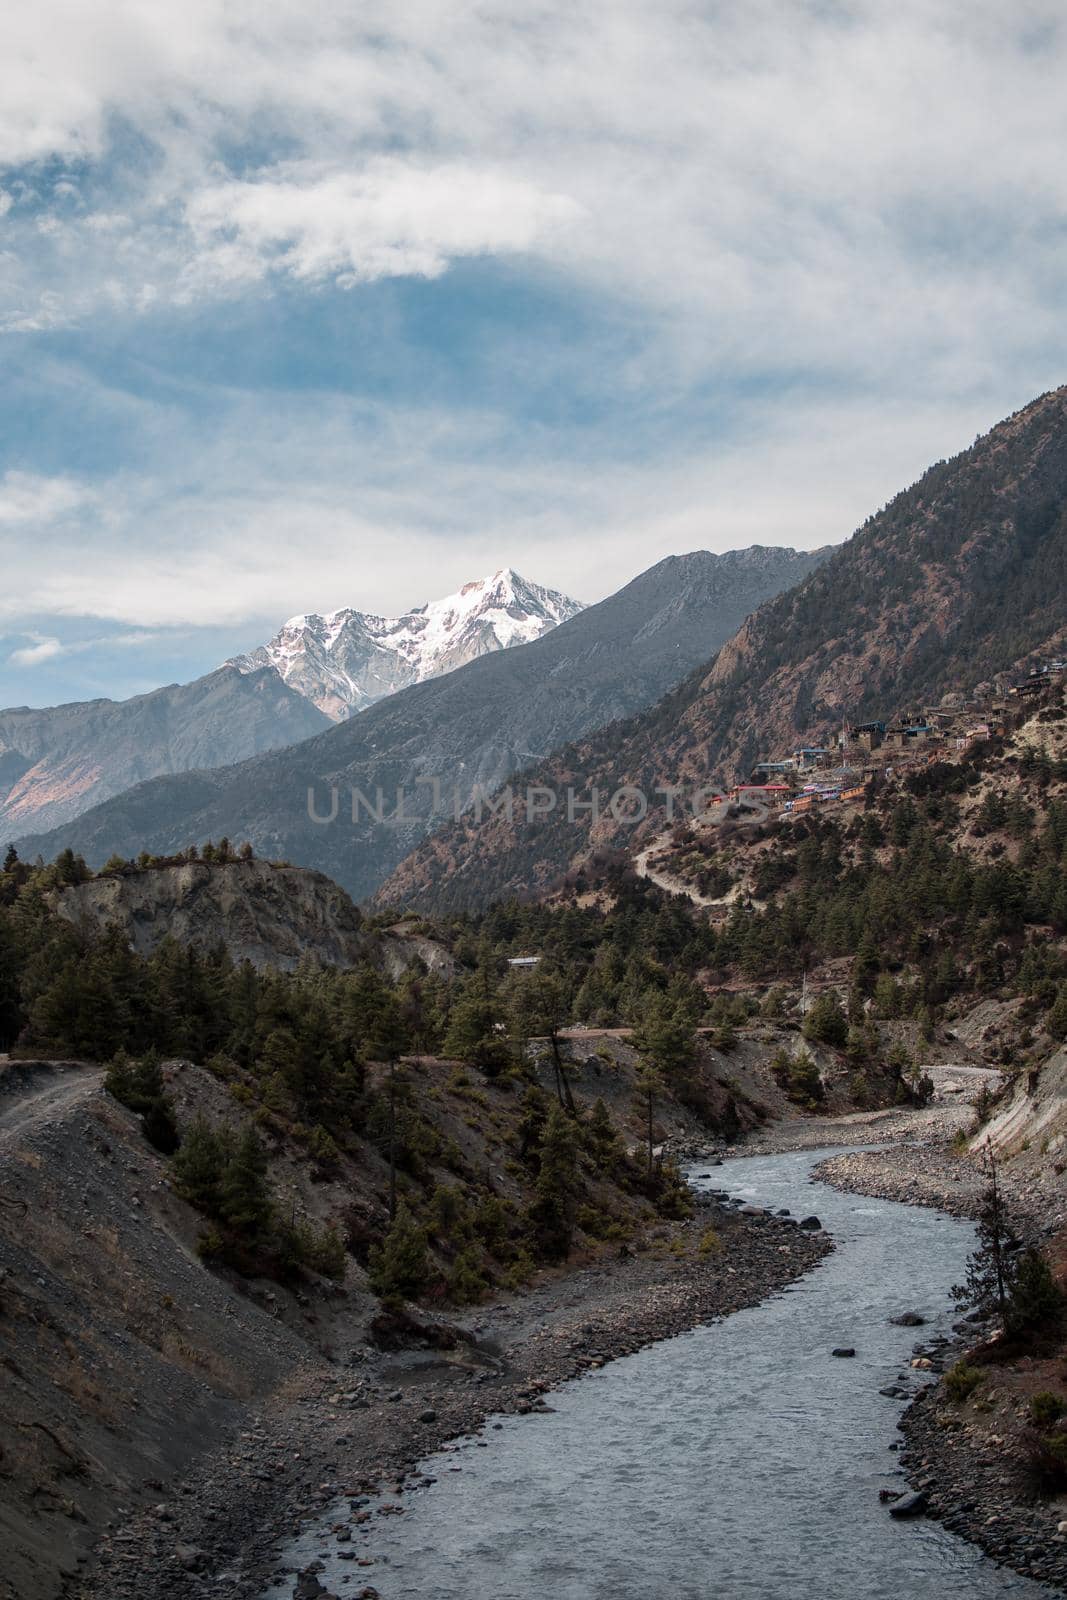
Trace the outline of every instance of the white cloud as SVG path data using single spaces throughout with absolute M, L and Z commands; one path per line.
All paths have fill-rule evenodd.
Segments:
M 36 525 L 40 527 L 50 526 L 92 502 L 95 497 L 91 489 L 68 476 L 51 477 L 9 469 L 0 480 L 0 526 Z
M 485 453 L 499 419 L 396 407 L 355 420 L 352 406 L 316 395 L 281 416 L 269 413 L 274 401 L 243 408 L 217 436 L 178 431 L 172 471 L 149 478 L 119 474 L 84 496 L 78 514 L 62 514 L 4 550 L 0 617 L 97 617 L 142 632 L 182 625 L 235 628 L 254 618 L 275 626 L 289 615 L 347 605 L 393 614 L 506 564 L 588 601 L 599 599 L 666 555 L 693 548 L 722 550 L 757 542 L 811 547 L 844 539 L 873 510 L 936 457 L 965 447 L 991 419 L 986 402 L 972 402 L 947 412 L 942 402 L 902 406 L 850 398 L 781 409 L 774 396 L 746 408 L 732 439 L 630 463 L 553 452 L 536 440 L 527 452 Z M 195 458 L 196 480 L 191 485 L 184 466 Z
M 18 648 L 11 652 L 8 659 L 13 664 L 25 667 L 31 667 L 53 659 L 65 653 L 63 643 L 56 637 L 37 634 L 26 635 L 32 641 L 29 645 Z
M 252 181 L 218 183 L 191 196 L 185 212 L 202 252 L 193 265 L 192 276 L 227 282 L 256 279 L 275 269 L 312 284 L 333 277 L 343 288 L 387 276 L 437 277 L 455 258 L 530 250 L 545 234 L 578 216 L 578 207 L 564 196 L 543 193 L 506 175 L 456 166 L 417 167 L 402 159 L 374 159 L 355 172 L 321 172 L 309 164 L 289 165 Z
M 140 647 L 156 641 L 158 633 L 148 630 L 131 630 L 123 633 L 84 639 L 62 640 L 56 636 L 30 632 L 24 635 L 31 643 L 11 651 L 7 658 L 11 664 L 23 667 L 33 667 L 58 658 L 81 655 L 104 649 L 118 649 Z
M 119 281 L 131 309 L 145 298 L 246 292 L 275 269 L 310 285 L 410 273 L 432 275 L 469 253 L 533 251 L 585 281 L 685 319 L 675 334 L 683 363 L 788 358 L 873 370 L 887 360 L 902 365 L 931 344 L 935 360 L 967 341 L 983 359 L 1056 326 L 1064 251 L 1067 31 L 1054 1 L 906 0 L 889 8 L 878 0 L 754 0 L 742 7 L 697 6 L 693 0 L 619 0 L 611 6 L 532 0 L 477 6 L 409 0 L 182 0 L 103 0 L 89 9 L 47 0 L 17 13 L 0 65 L 0 163 L 31 162 L 47 154 L 110 162 L 123 206 L 97 200 L 55 234 L 26 239 L 32 270 L 9 286 L 11 326 L 39 325 L 38 290 L 59 292 L 81 316 L 106 281 Z
M 0 331 L 38 333 L 106 312 L 116 321 L 190 300 L 305 292 L 397 275 L 432 277 L 472 255 L 532 256 L 563 295 L 569 285 L 622 326 L 623 356 L 555 344 L 539 357 L 494 319 L 485 336 L 520 394 L 537 359 L 544 391 L 557 381 L 574 425 L 417 407 L 412 377 L 397 379 L 398 401 L 369 418 L 329 395 L 213 393 L 202 430 L 167 401 L 146 421 L 117 409 L 115 435 L 134 438 L 133 468 L 93 485 L 11 472 L 0 483 L 0 536 L 5 535 L 0 616 L 95 615 L 134 627 L 231 623 L 348 603 L 396 610 L 505 562 L 592 600 L 671 550 L 763 540 L 811 545 L 842 537 L 895 489 L 1041 389 L 1060 381 L 1067 252 L 1067 27 L 1059 0 L 755 0 L 723 7 L 692 0 L 486 0 L 155 0 L 40 1 L 10 10 L 0 62 L 0 166 L 6 163 Z M 643 458 L 581 417 L 583 396 L 608 413 L 619 398 L 663 424 L 661 448 Z M 707 437 L 670 433 L 707 406 Z M 75 193 L 56 181 L 52 158 L 77 164 Z

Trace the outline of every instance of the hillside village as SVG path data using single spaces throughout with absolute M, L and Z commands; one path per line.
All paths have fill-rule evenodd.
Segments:
M 1052 699 L 1067 677 L 1067 662 L 1057 659 L 1035 666 L 1027 677 L 1010 685 L 1004 693 L 982 693 L 967 697 L 950 692 L 938 705 L 926 706 L 895 721 L 871 720 L 860 723 L 845 723 L 831 746 L 800 746 L 782 758 L 755 762 L 749 783 L 733 785 L 725 797 L 741 805 L 757 801 L 786 815 L 798 815 L 817 807 L 862 803 L 872 777 L 880 774 L 888 783 L 935 762 L 963 760 L 979 742 L 1000 737 Z

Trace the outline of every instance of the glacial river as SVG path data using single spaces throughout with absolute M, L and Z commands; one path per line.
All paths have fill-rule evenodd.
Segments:
M 836 1252 L 786 1293 L 723 1321 L 646 1349 L 551 1394 L 552 1415 L 503 1418 L 500 1430 L 485 1429 L 486 1449 L 471 1445 L 427 1459 L 423 1469 L 438 1480 L 430 1489 L 404 1497 L 405 1516 L 375 1518 L 366 1553 L 377 1559 L 368 1569 L 328 1557 L 319 1581 L 342 1597 L 371 1582 L 384 1600 L 992 1600 L 1003 1595 L 1035 1600 L 1052 1592 L 996 1566 L 967 1544 L 928 1521 L 895 1522 L 878 1499 L 880 1488 L 904 1488 L 891 1449 L 902 1404 L 877 1392 L 906 1371 L 914 1343 L 948 1329 L 953 1317 L 948 1290 L 960 1277 L 973 1240 L 972 1225 L 919 1208 L 839 1194 L 809 1177 L 826 1152 L 727 1161 L 704 1183 L 768 1207 L 817 1214 L 838 1243 Z M 333 1544 L 326 1530 L 301 1542 L 300 1565 Z M 922 1329 L 893 1327 L 889 1319 L 909 1309 L 930 1319 Z M 855 1346 L 855 1359 L 832 1358 L 834 1346 Z

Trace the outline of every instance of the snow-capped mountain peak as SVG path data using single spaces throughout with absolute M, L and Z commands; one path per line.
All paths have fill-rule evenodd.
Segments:
M 300 614 L 289 619 L 269 643 L 225 663 L 247 673 L 271 665 L 285 682 L 338 722 L 348 718 L 396 690 L 455 669 L 484 654 L 532 641 L 584 609 L 566 595 L 530 582 L 508 567 L 464 586 L 458 592 L 390 619 L 346 608 L 324 614 Z

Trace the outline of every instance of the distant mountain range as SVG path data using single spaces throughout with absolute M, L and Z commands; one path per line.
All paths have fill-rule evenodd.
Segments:
M 454 672 L 408 687 L 301 744 L 219 769 L 158 777 L 92 808 L 68 825 L 21 840 L 20 853 L 50 857 L 69 845 L 97 865 L 114 854 L 171 853 L 211 837 L 251 841 L 259 854 L 323 870 L 357 897 L 368 896 L 438 821 L 455 785 L 466 795 L 476 783 L 490 792 L 513 773 L 569 741 L 649 706 L 699 662 L 707 661 L 761 601 L 792 586 L 819 565 L 827 553 L 758 547 L 721 554 L 699 552 L 662 561 L 614 595 L 523 646 L 482 655 Z M 325 825 L 309 816 L 309 790 L 319 814 L 329 813 L 331 789 L 338 790 L 338 819 Z M 353 788 L 375 805 L 379 788 L 385 798 L 380 820 L 360 804 L 352 821 Z M 404 816 L 396 817 L 396 794 L 405 790 Z
M 300 741 L 330 725 L 327 717 L 268 668 L 245 674 L 226 666 L 187 685 L 173 685 L 121 702 L 101 699 L 38 710 L 26 708 L 0 711 L 0 843 L 32 828 L 64 825 L 89 807 L 148 778 L 233 761 Z
M 349 609 L 292 618 L 269 643 L 186 685 L 173 685 L 121 702 L 102 699 L 37 710 L 24 707 L 0 712 L 0 843 L 29 830 L 57 828 L 97 804 L 148 778 L 231 764 L 257 754 L 294 744 L 413 683 L 443 674 L 483 655 L 534 640 L 582 609 L 579 603 L 505 569 L 462 588 L 458 593 L 390 620 Z
M 272 667 L 282 679 L 334 721 L 344 720 L 396 691 L 453 670 L 481 656 L 536 639 L 583 610 L 580 603 L 556 591 L 528 582 L 512 569 L 505 569 L 462 587 L 459 592 L 390 619 L 346 608 L 324 615 L 301 615 L 290 619 L 269 643 L 225 663 L 244 673 Z
M 586 812 L 569 819 L 559 810 L 530 826 L 523 813 L 445 827 L 409 858 L 382 891 L 382 898 L 434 907 L 476 906 L 509 893 L 529 895 L 551 884 L 596 848 L 629 850 L 666 820 L 651 795 L 657 783 L 691 788 L 746 778 L 756 760 L 778 756 L 802 742 L 823 743 L 846 719 L 893 718 L 942 694 L 1017 674 L 1037 660 L 1063 655 L 1067 635 L 1067 388 L 1060 388 L 1010 417 L 954 459 L 934 465 L 914 486 L 900 494 L 798 585 L 768 600 L 746 620 L 732 639 L 657 705 L 621 727 L 607 728 L 529 768 L 521 784 L 611 793 L 629 783 L 648 791 L 653 808 L 640 830 L 623 826 L 606 810 L 594 825 Z

